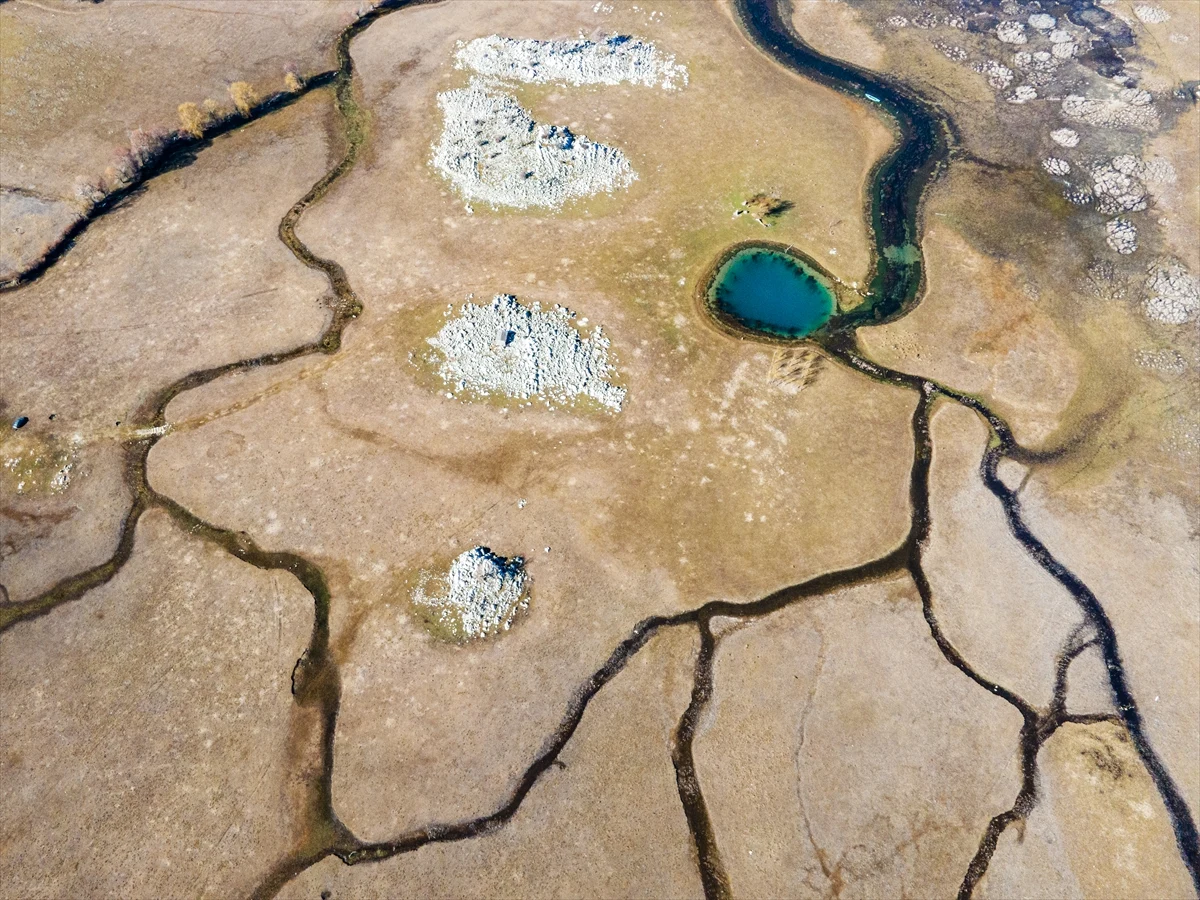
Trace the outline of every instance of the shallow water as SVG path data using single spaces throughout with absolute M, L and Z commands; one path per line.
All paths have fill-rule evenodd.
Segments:
M 780 251 L 761 248 L 749 248 L 738 252 L 720 267 L 710 289 L 710 300 L 718 312 L 747 328 L 787 338 L 805 337 L 829 321 L 835 307 L 833 288 L 826 277 L 805 265 L 798 259 Z

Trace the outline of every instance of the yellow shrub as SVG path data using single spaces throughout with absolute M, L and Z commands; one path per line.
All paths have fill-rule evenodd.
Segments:
M 247 82 L 239 81 L 231 84 L 229 88 L 230 95 L 238 111 L 244 116 L 249 116 L 256 102 L 257 98 L 251 85 Z
M 302 83 L 296 73 L 288 71 L 285 75 L 285 85 L 288 91 L 295 93 L 300 92 L 303 86 Z
M 181 104 L 178 108 L 178 116 L 183 129 L 187 133 L 198 138 L 203 136 L 205 126 L 209 117 L 194 103 L 188 102 Z

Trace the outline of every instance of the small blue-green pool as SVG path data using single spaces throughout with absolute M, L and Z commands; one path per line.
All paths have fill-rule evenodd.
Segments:
M 708 304 L 714 313 L 738 326 L 778 337 L 801 338 L 817 330 L 831 318 L 835 309 L 834 285 L 829 277 L 787 252 L 760 246 L 751 246 L 736 251 L 718 268 L 709 288 Z

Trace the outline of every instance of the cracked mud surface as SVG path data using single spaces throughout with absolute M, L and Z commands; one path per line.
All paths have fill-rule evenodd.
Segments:
M 900 61 L 870 31 L 871 10 L 749 2 L 731 7 L 388 2 L 360 8 L 329 45 L 330 75 L 147 171 L 144 184 L 85 217 L 73 240 L 0 293 L 4 329 L 0 407 L 31 421 L 0 442 L 35 477 L 2 486 L 0 864 L 6 896 L 1085 896 L 1186 896 L 1200 892 L 1200 680 L 1196 457 L 1173 439 L 1195 385 L 1195 334 L 1151 328 L 1130 303 L 1072 300 L 1070 266 L 1095 267 L 1087 241 L 1020 177 L 981 183 L 988 138 L 953 95 L 931 102 L 921 55 Z M 582 201 L 555 215 L 467 210 L 426 162 L 437 131 L 436 94 L 461 82 L 451 63 L 455 42 L 493 33 L 548 39 L 597 28 L 649 36 L 690 67 L 684 91 L 522 86 L 520 102 L 628 153 L 644 176 L 623 195 Z M 758 224 L 729 217 L 739 200 L 765 188 L 797 200 L 773 233 L 864 285 L 873 262 L 876 163 L 889 152 L 890 119 L 828 75 L 806 79 L 805 58 L 837 69 L 847 40 L 867 44 L 851 77 L 917 105 L 947 143 L 941 163 L 913 175 L 910 220 L 924 254 L 922 292 L 881 275 L 908 316 L 814 336 L 815 373 L 798 386 L 772 380 L 772 346 L 731 338 L 699 318 L 692 283 L 711 259 Z M 604 326 L 628 400 L 620 414 L 455 401 L 413 359 L 450 304 L 502 292 L 571 308 Z M 417 576 L 479 543 L 530 560 L 531 606 L 503 636 L 460 647 L 425 632 L 408 597 Z M 1064 231 L 1057 261 L 1026 245 L 1009 212 Z M 1185 361 L 1173 377 L 1128 362 L 1151 348 Z M 58 467 L 70 452 L 70 484 L 58 492 L 36 467 Z M 1176 212 L 1169 239 L 1193 242 L 1200 226 Z

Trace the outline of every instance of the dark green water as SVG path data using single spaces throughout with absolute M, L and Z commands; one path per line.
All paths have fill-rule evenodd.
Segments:
M 719 268 L 710 288 L 710 300 L 714 310 L 741 326 L 786 338 L 802 338 L 823 326 L 829 320 L 835 309 L 833 286 L 825 276 L 803 264 L 800 260 L 780 251 L 762 248 L 747 248 L 736 253 Z
M 832 322 L 829 331 L 848 331 L 860 326 L 893 321 L 908 313 L 919 301 L 924 280 L 923 260 L 918 249 L 920 242 L 919 208 L 924 190 L 948 156 L 951 127 L 945 114 L 897 81 L 816 52 L 796 35 L 790 21 L 790 3 L 777 0 L 735 0 L 734 6 L 745 30 L 765 53 L 789 69 L 828 87 L 875 105 L 892 118 L 901 138 L 872 171 L 870 190 L 870 217 L 875 246 L 872 265 L 864 287 L 864 301 Z

